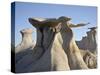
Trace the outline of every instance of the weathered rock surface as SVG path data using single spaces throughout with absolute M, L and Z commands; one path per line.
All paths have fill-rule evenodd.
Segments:
M 80 50 L 80 51 L 82 55 L 83 59 L 87 65 L 90 69 L 97 68 L 97 55 L 94 54 L 88 50 Z
M 70 20 L 66 21 L 67 17 L 61 17 L 60 16 L 60 20 L 62 18 L 61 23 L 61 27 L 62 25 L 61 29 L 62 28 L 60 32 L 61 34 L 62 40 L 63 40 L 62 44 L 61 44 L 66 54 L 67 54 L 69 66 L 70 66 L 70 69 L 88 69 L 88 68 L 83 59 L 79 49 L 78 46 L 77 46 L 75 41 L 73 32 L 70 27 L 69 21 Z M 79 24 L 82 26 L 78 26 L 78 27 L 85 26 L 85 24 L 82 25 L 83 24 Z
M 22 39 L 21 43 L 17 46 L 16 45 L 15 52 L 16 53 L 21 52 L 27 50 L 27 49 L 31 49 L 34 45 L 32 38 L 32 34 L 33 30 L 31 29 L 24 29 L 20 31 L 21 35 L 22 35 Z
M 16 67 L 16 68 L 20 66 L 21 65 L 16 66 L 18 65 L 16 64 L 21 62 L 24 64 L 22 65 L 26 65 L 28 62 L 32 61 L 33 55 L 32 56 L 33 50 L 31 49 L 33 49 L 35 44 L 34 43 L 32 39 L 32 34 L 33 30 L 28 28 L 29 29 L 24 29 L 20 31 L 21 35 L 22 35 L 22 39 L 21 43 L 17 46 L 15 48 L 15 57 L 16 65 L 15 63 Z M 24 60 L 23 59 L 23 56 L 25 59 L 25 56 L 27 60 Z M 22 60 L 24 61 L 22 62 L 22 61 Z M 29 57 L 26 57 L 27 56 Z
M 73 24 L 70 25 L 68 22 L 69 21 L 67 17 L 61 17 L 58 19 L 39 19 L 38 21 L 38 18 L 29 18 L 29 22 L 35 27 L 36 27 L 37 33 L 37 41 L 35 46 L 33 50 L 29 50 L 24 51 L 25 55 L 21 58 L 21 60 L 16 62 L 16 72 L 32 72 L 49 71 L 64 71 L 72 69 L 86 69 L 91 68 L 91 63 L 93 65 L 95 65 L 90 62 L 90 63 L 88 63 L 86 62 L 94 59 L 90 59 L 91 56 L 90 55 L 85 58 L 85 57 L 87 53 L 81 52 L 76 43 L 74 39 L 74 35 L 73 32 L 70 27 L 78 27 L 87 25 L 83 23 L 75 25 Z M 89 60 L 88 58 L 89 57 Z
M 87 36 L 83 37 L 82 40 L 78 41 L 76 41 L 78 46 L 79 46 L 80 49 L 89 50 L 92 52 L 96 52 L 95 51 L 97 52 L 97 45 L 96 36 L 97 38 L 96 33 L 96 27 L 93 27 L 88 29 L 92 29 L 91 30 L 87 32 Z

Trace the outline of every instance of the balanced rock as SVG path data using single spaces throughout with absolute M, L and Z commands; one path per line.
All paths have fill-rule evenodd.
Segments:
M 72 31 L 70 26 L 68 23 L 69 20 L 66 20 L 66 17 L 60 17 L 60 20 L 59 18 L 57 19 L 39 19 L 38 21 L 38 18 L 29 18 L 29 22 L 36 28 L 37 32 L 37 39 L 36 44 L 32 52 L 29 53 L 29 55 L 27 55 L 24 57 L 23 57 L 21 61 L 17 61 L 19 62 L 16 64 L 16 72 L 32 72 L 49 71 L 64 71 L 72 69 L 88 69 L 88 67 L 84 60 L 79 48 L 78 47 L 75 41 L 73 31 Z M 73 27 L 78 27 L 87 25 L 83 23 L 82 23 L 81 24 L 77 24 L 77 26 L 75 26 L 71 25 Z M 27 61 L 28 58 L 32 59 Z M 29 57 L 30 53 L 32 55 Z

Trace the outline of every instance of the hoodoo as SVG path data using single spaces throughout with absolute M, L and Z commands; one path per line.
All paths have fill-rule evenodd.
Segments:
M 76 25 L 72 24 L 69 23 L 70 20 L 71 19 L 63 16 L 57 19 L 42 19 L 42 21 L 40 17 L 40 19 L 36 18 L 29 18 L 29 22 L 36 28 L 37 34 L 37 39 L 36 44 L 32 52 L 32 57 L 30 62 L 26 63 L 27 64 L 23 66 L 24 61 L 28 56 L 25 57 L 21 60 L 22 62 L 17 63 L 16 70 L 18 72 L 31 72 L 48 71 L 64 71 L 74 69 L 88 69 L 90 64 L 91 67 L 91 63 L 87 63 L 85 62 L 89 61 L 93 59 L 88 59 L 84 60 L 83 57 L 85 57 L 81 54 L 83 54 L 78 47 L 75 41 L 74 35 L 72 30 L 71 27 L 79 27 L 84 26 L 90 23 L 81 23 Z
M 22 39 L 21 43 L 17 46 L 16 45 L 15 51 L 16 53 L 24 51 L 28 49 L 29 49 L 34 46 L 33 42 L 32 35 L 33 30 L 29 28 L 25 29 L 24 29 L 20 31 L 21 35 L 22 35 Z

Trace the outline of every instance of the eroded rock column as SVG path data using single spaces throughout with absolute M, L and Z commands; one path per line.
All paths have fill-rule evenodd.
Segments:
M 16 53 L 24 51 L 33 47 L 34 46 L 32 38 L 32 34 L 33 30 L 28 28 L 26 29 L 24 29 L 20 31 L 20 32 L 22 36 L 22 40 L 20 44 L 15 48 L 15 51 Z

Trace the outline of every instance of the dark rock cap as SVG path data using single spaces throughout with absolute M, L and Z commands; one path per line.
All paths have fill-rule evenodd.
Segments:
M 58 21 L 62 21 L 60 22 L 65 21 L 70 21 L 71 19 L 71 18 L 63 16 L 62 16 L 58 18 Z
M 58 25 L 59 21 L 55 18 L 45 19 L 40 21 L 39 19 L 31 18 L 28 19 L 30 23 L 31 24 L 35 27 L 42 27 L 46 26 L 53 27 L 57 25 Z

